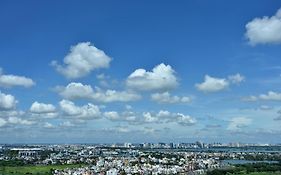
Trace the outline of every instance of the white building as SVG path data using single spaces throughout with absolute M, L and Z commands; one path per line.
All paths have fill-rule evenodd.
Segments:
M 111 169 L 106 172 L 106 175 L 117 175 L 118 174 L 118 170 L 114 168 Z

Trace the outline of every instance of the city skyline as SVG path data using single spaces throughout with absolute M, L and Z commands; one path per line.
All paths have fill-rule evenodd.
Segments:
M 0 133 L 0 143 L 116 143 L 129 142 L 133 143 L 152 142 L 193 142 L 198 140 L 205 142 L 280 143 L 281 129 L 281 59 L 281 2 L 272 0 L 252 1 L 238 1 L 225 3 L 221 0 L 209 2 L 193 0 L 186 2 L 173 2 L 165 1 L 157 2 L 143 1 L 139 2 L 125 1 L 118 3 L 114 1 L 103 2 L 87 1 L 80 3 L 73 1 L 47 2 L 30 1 L 26 3 L 21 2 L 5 1 L 0 3 Z

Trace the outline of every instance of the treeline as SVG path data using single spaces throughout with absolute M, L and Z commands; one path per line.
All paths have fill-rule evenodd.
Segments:
M 227 169 L 218 169 L 210 171 L 207 172 L 207 175 L 222 175 L 237 174 L 241 174 L 246 173 L 246 174 L 254 172 L 280 172 L 281 170 L 281 163 L 254 163 L 252 164 L 244 164 L 236 165 L 236 167 L 235 168 Z
M 27 164 L 23 161 L 21 160 L 0 160 L 0 167 L 9 166 L 23 166 Z
M 244 160 L 259 161 L 281 161 L 281 158 L 280 153 L 258 153 L 254 154 L 250 153 L 248 153 L 244 154 L 244 155 L 240 157 L 235 157 L 238 159 Z M 220 160 L 231 159 L 228 155 L 224 155 L 226 156 L 220 156 L 219 158 Z
M 249 155 L 250 154 L 244 155 L 244 159 L 247 160 L 262 161 L 266 160 L 271 161 L 281 161 L 281 158 L 279 154 L 273 153 L 275 154 L 271 153 L 273 154 L 263 154 Z

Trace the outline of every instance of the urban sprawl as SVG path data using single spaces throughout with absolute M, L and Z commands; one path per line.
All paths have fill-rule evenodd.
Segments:
M 150 143 L 134 144 L 130 143 L 118 144 L 78 144 L 52 145 L 48 144 L 42 145 L 10 145 L 6 144 L 0 145 L 0 161 L 19 161 L 29 165 L 82 165 L 78 167 L 62 169 L 52 169 L 52 175 L 88 175 L 103 174 L 107 175 L 128 174 L 204 174 L 208 171 L 232 166 L 232 163 L 244 161 L 264 161 L 268 162 L 273 161 L 279 162 L 281 158 L 281 145 L 257 144 L 242 144 L 238 143 L 222 144 L 221 143 L 207 144 L 200 142 L 193 143 Z

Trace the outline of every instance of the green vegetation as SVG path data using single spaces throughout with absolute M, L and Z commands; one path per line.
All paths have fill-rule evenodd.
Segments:
M 238 171 L 233 169 L 231 170 L 214 170 L 210 172 L 207 173 L 207 175 L 281 175 L 281 172 L 254 172 L 248 173 L 244 171 Z
M 272 172 L 274 173 L 266 172 L 256 172 L 254 173 L 250 173 L 247 175 L 281 175 L 281 173 L 279 172 Z M 245 174 L 240 174 L 243 175 Z
M 11 157 L 16 157 L 18 155 L 18 151 L 10 150 L 6 150 L 4 153 L 4 155 Z
M 233 168 L 225 169 L 218 169 L 211 171 L 207 172 L 207 175 L 243 175 L 247 174 L 252 175 L 281 175 L 281 163 L 272 164 L 268 163 L 255 163 L 251 164 L 245 164 L 237 165 Z
M 23 166 L 26 164 L 21 160 L 10 160 L 8 161 L 4 160 L 0 160 L 0 167 L 11 166 L 15 166 L 15 167 L 19 166 Z
M 0 166 L 0 175 L 51 175 L 52 170 L 57 169 L 62 170 L 60 169 L 73 168 L 81 167 L 84 166 L 80 164 L 77 164 L 73 165 L 37 165 L 31 166 L 33 165 L 17 166 Z

